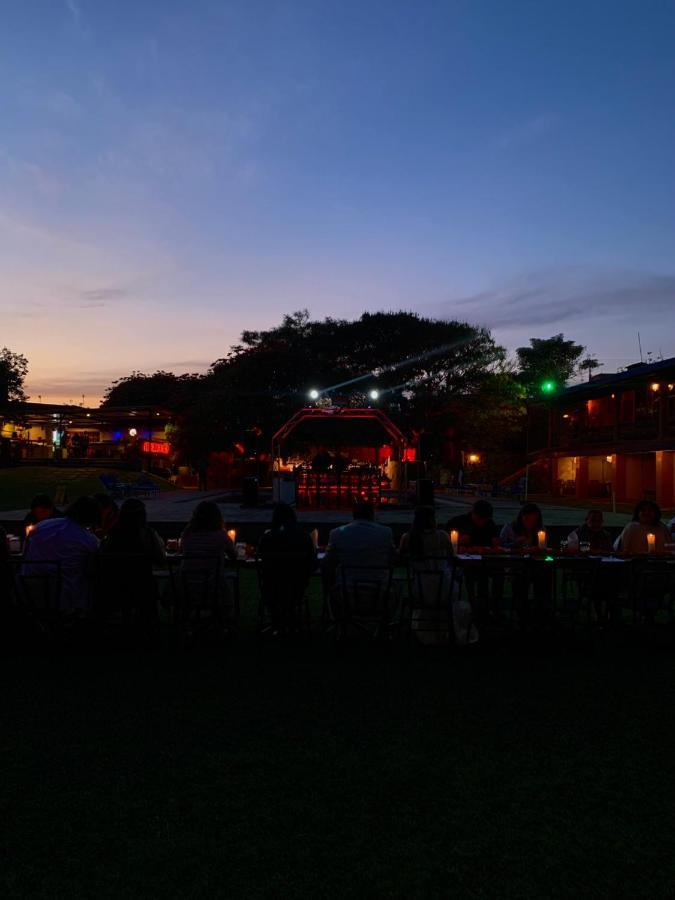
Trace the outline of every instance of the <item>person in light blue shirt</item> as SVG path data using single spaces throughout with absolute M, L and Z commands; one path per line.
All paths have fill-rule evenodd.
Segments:
M 363 566 L 389 568 L 396 559 L 391 527 L 378 524 L 375 520 L 375 513 L 373 505 L 364 501 L 355 505 L 353 512 L 353 521 L 330 532 L 323 569 L 328 573 L 334 573 L 338 566 L 346 567 Z
M 63 518 L 49 518 L 34 526 L 26 542 L 25 557 L 22 574 L 28 576 L 60 571 L 60 591 L 59 604 L 61 611 L 67 612 L 88 610 L 91 603 L 90 583 L 87 577 L 87 564 L 100 543 L 91 530 L 99 523 L 99 507 L 92 497 L 81 497 L 68 508 Z
M 334 613 L 338 618 L 343 616 L 347 599 L 353 613 L 360 614 L 367 608 L 369 616 L 373 610 L 373 605 L 381 607 L 379 614 L 383 615 L 386 609 L 394 606 L 391 588 L 383 589 L 390 581 L 392 567 L 396 559 L 392 530 L 375 522 L 375 511 L 371 503 L 361 502 L 354 506 L 353 521 L 330 532 L 323 568 L 325 583 L 331 594 Z M 371 571 L 366 571 L 360 567 L 366 567 Z

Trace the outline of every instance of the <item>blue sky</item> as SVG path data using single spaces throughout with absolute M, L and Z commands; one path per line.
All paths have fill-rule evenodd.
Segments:
M 307 306 L 314 315 L 357 316 L 363 309 L 405 308 L 487 324 L 508 347 L 563 330 L 605 360 L 607 371 L 636 359 L 638 329 L 646 350 L 675 356 L 675 115 L 675 5 L 668 2 L 352 2 L 149 2 L 145 0 L 26 0 L 4 6 L 0 45 L 0 302 L 3 312 L 2 342 L 30 356 L 30 392 L 46 399 L 96 398 L 111 379 L 134 369 L 197 370 L 223 354 L 243 328 L 270 326 L 288 311 Z

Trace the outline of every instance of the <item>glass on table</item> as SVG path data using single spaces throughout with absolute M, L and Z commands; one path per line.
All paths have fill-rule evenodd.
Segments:
M 563 554 L 567 553 L 567 552 L 569 548 L 569 541 L 566 539 L 562 539 L 560 542 L 560 552 Z
M 579 544 L 579 549 L 581 553 L 586 554 L 590 552 L 591 546 L 590 542 L 586 541 L 581 541 Z

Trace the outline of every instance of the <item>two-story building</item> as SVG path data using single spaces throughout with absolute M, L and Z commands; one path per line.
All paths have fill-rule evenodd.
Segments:
M 552 398 L 531 404 L 529 412 L 528 455 L 530 464 L 536 464 L 539 483 L 554 495 L 586 499 L 615 497 L 618 502 L 630 502 L 645 498 L 653 498 L 664 507 L 675 507 L 675 357 L 649 364 L 638 363 L 619 373 L 598 375 L 588 382 L 569 387 Z

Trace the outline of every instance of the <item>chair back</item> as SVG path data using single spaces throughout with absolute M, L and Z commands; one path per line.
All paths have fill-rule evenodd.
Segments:
M 33 613 L 40 614 L 55 615 L 59 613 L 60 609 L 62 583 L 61 560 L 39 560 L 24 564 L 19 568 L 15 578 L 15 591 L 18 602 Z
M 554 566 L 556 572 L 562 573 L 564 579 L 573 579 L 583 586 L 588 593 L 595 585 L 597 580 L 600 576 L 600 570 L 602 563 L 600 557 L 580 556 L 571 556 L 569 557 L 559 557 L 555 559 Z
M 672 606 L 675 601 L 675 559 L 668 559 L 658 558 L 652 559 L 648 558 L 633 559 L 633 588 L 635 597 L 638 603 L 656 608 L 660 608 L 665 604 Z
M 343 607 L 343 617 L 351 620 L 358 619 L 379 620 L 384 623 L 390 618 L 393 606 L 392 589 L 393 567 L 361 565 L 344 566 L 340 565 L 340 590 Z
M 226 559 L 223 554 L 193 553 L 183 554 L 178 571 L 178 587 L 174 592 L 177 607 L 182 617 L 190 617 L 201 618 L 202 612 L 208 612 L 213 616 L 220 616 L 225 601 L 232 600 L 233 606 L 229 619 L 237 619 L 239 612 L 239 568 L 236 562 Z M 176 577 L 175 569 L 171 576 Z
M 454 567 L 452 563 L 452 557 L 448 554 L 409 560 L 408 573 L 409 594 L 414 608 L 440 611 L 448 609 L 454 582 Z
M 256 565 L 259 587 L 262 593 L 289 594 L 295 595 L 304 593 L 309 578 L 307 554 L 295 552 L 277 552 L 267 553 L 256 557 Z
M 98 552 L 93 563 L 93 582 L 95 607 L 100 611 L 109 611 L 117 610 L 130 611 L 157 601 L 157 588 L 154 580 L 152 559 L 145 553 L 118 553 Z
M 308 568 L 308 557 L 306 553 L 298 552 L 265 552 L 256 558 L 256 567 L 260 598 L 259 617 L 262 624 L 268 612 L 275 618 L 290 624 L 299 624 L 303 616 L 307 619 L 306 592 L 310 575 Z

